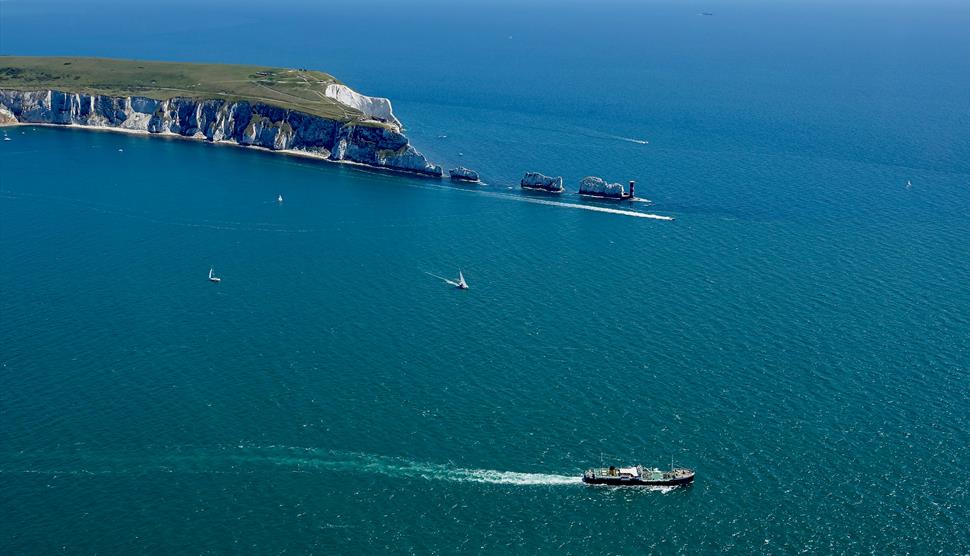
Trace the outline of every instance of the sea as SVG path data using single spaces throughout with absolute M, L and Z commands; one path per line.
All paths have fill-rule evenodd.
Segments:
M 256 64 L 324 70 L 365 94 L 391 98 L 414 146 L 447 169 L 462 164 L 482 173 L 483 185 L 468 186 L 201 142 L 51 127 L 9 127 L 0 146 L 0 554 L 967 554 L 970 547 L 970 6 L 963 0 L 438 1 L 317 3 L 306 0 L 137 3 L 4 0 L 0 5 L 0 52 L 21 55 L 71 55 Z M 671 463 L 697 470 L 692 487 L 646 489 L 585 486 L 578 478 L 587 467 L 616 464 L 667 468 Z M 648 202 L 605 202 L 576 196 L 578 180 L 589 174 L 636 186 Z M 567 194 L 522 193 L 517 182 L 526 170 L 564 177 Z M 464 292 L 448 284 L 461 271 L 471 287 Z

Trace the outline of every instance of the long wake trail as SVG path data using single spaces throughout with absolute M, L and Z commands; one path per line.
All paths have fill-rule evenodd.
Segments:
M 348 472 L 360 472 L 402 478 L 416 478 L 457 482 L 514 485 L 569 485 L 582 484 L 580 477 L 567 475 L 464 468 L 441 464 L 414 461 L 402 458 L 350 452 L 324 451 L 311 448 L 285 448 L 281 451 L 288 452 L 290 456 L 254 454 L 250 456 L 275 465 L 290 466 L 294 465 L 311 469 L 338 470 Z
M 470 189 L 457 188 L 440 185 L 420 184 L 407 184 L 411 187 L 427 189 L 443 189 L 477 195 L 519 202 L 566 208 L 621 215 L 633 217 L 666 221 L 674 221 L 673 217 L 630 210 L 618 209 L 593 205 L 570 203 L 509 194 Z
M 557 201 L 527 198 L 522 198 L 522 200 L 538 204 L 586 210 L 642 218 L 669 221 L 675 220 L 673 217 L 641 212 L 590 205 L 582 205 Z
M 428 275 L 436 278 L 456 287 L 460 285 L 456 282 L 450 279 L 425 271 L 424 273 Z
M 292 473 L 345 473 L 359 476 L 376 475 L 395 478 L 482 484 L 533 486 L 581 485 L 582 481 L 578 475 L 539 473 L 467 468 L 450 465 L 415 461 L 403 458 L 351 452 L 280 446 L 252 447 L 239 446 L 208 450 L 177 447 L 164 450 L 153 449 L 145 453 L 125 453 L 70 451 L 59 453 L 0 453 L 0 474 L 36 474 L 58 476 L 132 475 L 150 473 L 221 474 L 245 474 L 269 470 L 281 470 Z

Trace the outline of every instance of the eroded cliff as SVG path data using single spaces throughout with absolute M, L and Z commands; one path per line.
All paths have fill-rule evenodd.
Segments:
M 387 169 L 440 177 L 443 169 L 424 158 L 393 125 L 381 125 L 377 123 L 345 122 L 257 102 L 175 97 L 165 100 L 136 96 L 93 95 L 50 90 L 25 91 L 0 89 L 0 123 L 29 123 L 71 125 L 140 131 L 152 134 L 170 134 L 215 142 L 226 142 L 275 150 L 310 154 L 334 161 L 346 161 Z

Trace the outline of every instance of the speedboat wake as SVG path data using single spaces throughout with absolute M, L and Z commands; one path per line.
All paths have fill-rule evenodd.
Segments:
M 425 271 L 425 274 L 429 275 L 443 281 L 448 284 L 456 287 L 460 287 L 459 282 Z

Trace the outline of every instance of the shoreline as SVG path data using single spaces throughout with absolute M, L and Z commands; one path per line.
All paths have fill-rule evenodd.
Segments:
M 440 180 L 443 178 L 420 173 L 384 167 L 348 160 L 334 160 L 321 154 L 293 149 L 272 149 L 255 145 L 247 145 L 225 140 L 215 141 L 208 140 L 204 135 L 194 136 L 188 136 L 166 131 L 155 133 L 143 130 L 127 128 L 106 126 L 95 126 L 75 124 L 40 123 L 15 121 L 17 122 L 0 123 L 0 129 L 7 128 L 36 126 L 41 127 L 120 133 L 145 137 L 161 137 L 220 146 L 228 146 L 254 150 L 267 153 L 280 154 L 362 169 L 374 170 L 393 175 L 400 175 L 418 177 L 431 180 Z
M 155 133 L 143 130 L 118 127 L 47 123 L 21 122 L 0 123 L 0 129 L 33 126 L 47 128 L 119 133 L 143 137 L 160 137 L 220 146 L 235 147 L 273 154 L 279 154 L 344 166 L 363 171 L 375 171 L 389 175 L 416 177 L 431 181 L 446 182 L 443 178 L 420 173 L 394 169 L 347 160 L 333 160 L 321 154 L 293 149 L 272 149 L 255 145 L 246 145 L 231 141 L 210 141 L 204 135 L 188 136 L 166 131 Z M 566 190 L 554 191 L 539 188 L 521 187 L 525 191 L 551 195 L 561 200 L 556 201 L 531 196 L 509 197 L 515 199 L 550 206 L 558 206 L 568 208 L 578 208 L 595 212 L 609 213 L 663 221 L 674 221 L 675 217 L 621 209 L 617 209 L 595 205 L 580 205 L 567 202 L 559 196 L 568 194 Z M 624 201 L 649 201 L 645 199 L 635 198 L 620 199 L 591 196 L 579 193 L 575 195 L 611 202 Z M 506 197 L 505 194 L 494 192 L 481 192 L 490 195 Z M 476 191 L 468 188 L 453 187 L 459 191 Z

